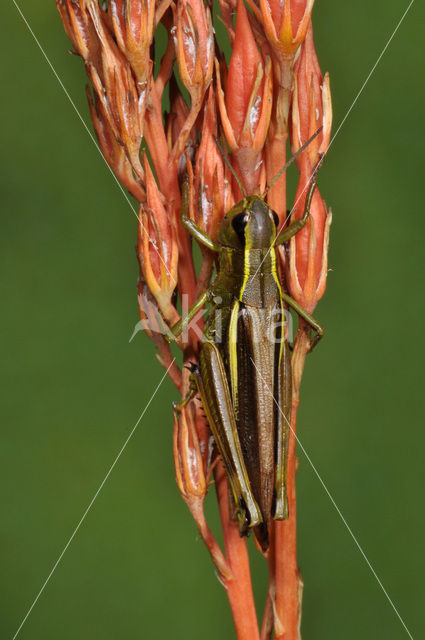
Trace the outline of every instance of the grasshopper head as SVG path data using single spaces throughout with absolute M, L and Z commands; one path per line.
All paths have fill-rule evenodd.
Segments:
M 223 219 L 220 226 L 218 237 L 219 243 L 225 246 L 236 249 L 267 249 L 271 247 L 276 237 L 278 218 L 275 212 L 260 198 L 256 196 L 252 196 L 244 199 L 233 207 L 226 215 Z

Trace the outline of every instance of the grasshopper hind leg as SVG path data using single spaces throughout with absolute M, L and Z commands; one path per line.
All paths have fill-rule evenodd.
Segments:
M 251 527 L 259 525 L 262 521 L 262 516 L 256 501 L 253 496 L 240 444 L 230 391 L 223 360 L 218 348 L 214 343 L 208 341 L 203 344 L 200 355 L 199 368 L 194 374 L 206 416 L 218 450 L 225 466 L 230 490 L 233 498 L 241 536 L 246 535 Z
M 291 414 L 292 394 L 292 383 L 290 353 L 289 346 L 285 340 L 281 345 L 279 360 L 275 385 L 275 413 L 276 435 L 276 464 L 275 487 L 275 496 L 273 514 L 273 518 L 277 520 L 282 520 L 288 518 L 287 475 L 287 464 Z

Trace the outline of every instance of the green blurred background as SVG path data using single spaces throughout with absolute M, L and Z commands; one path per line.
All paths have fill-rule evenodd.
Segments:
M 2 334 L 1 427 L 1 638 L 11 639 L 163 374 L 149 340 L 140 333 L 128 343 L 138 316 L 136 300 L 135 218 L 11 0 L 2 2 L 1 39 L 1 266 Z M 423 208 L 424 56 L 423 39 L 424 5 L 415 2 L 333 144 L 320 178 L 320 190 L 333 210 L 328 291 L 315 313 L 326 327 L 326 338 L 308 362 L 302 389 L 298 436 L 414 637 L 419 632 L 423 607 L 423 490 L 424 406 L 422 293 L 424 216 Z M 165 381 L 18 636 L 23 640 L 171 638 L 233 638 L 234 632 L 226 598 L 173 479 L 171 402 L 177 395 L 169 381 Z M 298 479 L 299 529 L 299 561 L 304 579 L 303 636 L 306 640 L 396 639 L 408 636 L 301 451 Z M 335 132 L 407 5 L 407 1 L 317 1 L 314 11 L 315 40 L 322 69 L 331 72 Z M 84 92 L 85 75 L 80 60 L 67 54 L 69 46 L 53 2 L 20 1 L 20 6 L 84 119 L 89 122 Z M 253 553 L 254 579 L 261 609 L 266 577 L 262 559 Z

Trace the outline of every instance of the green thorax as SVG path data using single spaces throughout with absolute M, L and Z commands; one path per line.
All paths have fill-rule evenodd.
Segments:
M 219 276 L 213 288 L 221 295 L 225 292 L 246 305 L 257 307 L 268 307 L 276 303 L 280 298 L 281 292 L 276 267 L 276 253 L 273 245 L 276 237 L 277 215 L 259 198 L 255 196 L 245 199 L 233 207 L 221 222 L 218 238 L 221 248 L 220 255 Z

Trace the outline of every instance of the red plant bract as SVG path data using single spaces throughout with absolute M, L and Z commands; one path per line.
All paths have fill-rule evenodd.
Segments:
M 321 132 L 296 161 L 299 174 L 298 190 L 291 206 L 293 220 L 302 214 L 308 186 L 316 163 L 329 145 L 332 113 L 328 75 L 322 76 L 315 52 L 311 22 L 313 0 L 251 0 L 219 0 L 221 18 L 227 30 L 232 51 L 228 67 L 212 26 L 219 19 L 202 0 L 110 0 L 109 4 L 92 0 L 55 0 L 74 52 L 82 57 L 91 86 L 87 91 L 91 116 L 102 153 L 119 180 L 139 203 L 138 257 L 140 265 L 138 297 L 142 325 L 158 349 L 158 357 L 183 397 L 188 389 L 190 363 L 197 360 L 200 343 L 194 327 L 178 342 L 183 354 L 183 369 L 175 364 L 163 328 L 179 321 L 178 299 L 185 310 L 209 285 L 214 265 L 214 255 L 203 246 L 201 270 L 195 271 L 189 236 L 180 223 L 183 180 L 187 180 L 188 215 L 215 241 L 220 221 L 233 204 L 242 198 L 239 189 L 215 142 L 220 137 L 228 150 L 228 158 L 247 194 L 261 194 L 285 163 L 288 133 L 293 154 L 322 126 Z M 195 520 L 228 595 L 239 640 L 274 637 L 278 639 L 299 640 L 302 584 L 296 560 L 295 429 L 301 377 L 311 338 L 304 322 L 300 322 L 293 349 L 293 399 L 288 474 L 289 520 L 271 524 L 271 545 L 266 554 L 270 577 L 263 622 L 259 629 L 252 591 L 246 539 L 241 539 L 231 511 L 225 470 L 219 458 L 210 459 L 210 433 L 199 404 L 192 401 L 174 419 L 173 449 L 178 487 Z M 330 213 L 317 189 L 313 198 L 309 222 L 279 254 L 282 285 L 307 311 L 312 311 L 325 290 Z M 204 499 L 214 474 L 224 542 L 222 550 L 208 527 L 203 510 Z M 285 175 L 281 176 L 267 193 L 267 203 L 277 212 L 281 225 L 288 224 Z M 168 42 L 162 60 L 155 60 L 154 49 L 160 23 L 165 27 Z M 170 113 L 163 113 L 163 97 L 169 97 Z M 180 87 L 189 95 L 188 103 Z M 203 317 L 196 319 L 201 328 Z

